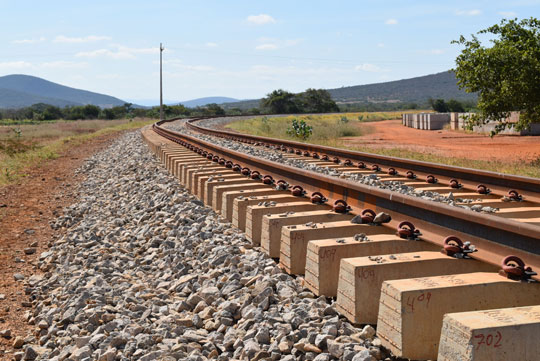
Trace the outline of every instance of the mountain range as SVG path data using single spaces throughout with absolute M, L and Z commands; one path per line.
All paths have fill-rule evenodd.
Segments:
M 206 97 L 200 98 L 184 101 L 177 101 L 169 99 L 164 99 L 164 104 L 171 105 L 175 105 L 182 104 L 187 107 L 193 107 L 202 106 L 214 103 L 218 104 L 222 104 L 232 102 L 237 102 L 242 100 L 228 97 L 214 96 L 216 97 Z M 127 101 L 138 104 L 141 106 L 150 107 L 159 105 L 159 100 L 153 99 L 142 99 L 126 99 Z
M 224 97 L 217 96 L 215 97 L 207 97 L 195 99 L 192 100 L 179 102 L 181 104 L 187 107 L 192 107 L 203 106 L 209 104 L 215 103 L 216 104 L 222 104 L 241 101 L 239 99 Z
M 415 103 L 425 105 L 429 98 L 435 98 L 465 100 L 476 100 L 476 94 L 467 93 L 458 87 L 454 72 L 446 71 L 440 73 L 400 80 L 380 83 L 337 88 L 328 90 L 333 99 L 339 104 L 397 103 Z M 34 76 L 16 74 L 0 77 L 0 108 L 19 108 L 38 103 L 44 103 L 62 107 L 67 106 L 91 104 L 106 108 L 119 105 L 124 105 L 125 101 L 111 96 L 73 88 L 54 83 Z M 259 106 L 259 99 L 239 100 L 232 98 L 216 96 L 201 98 L 179 102 L 165 102 L 169 104 L 182 104 L 188 107 L 203 106 L 212 103 L 217 103 L 228 109 L 234 108 L 247 109 Z M 154 105 L 150 100 L 144 105 Z
M 29 106 L 38 103 L 44 103 L 62 107 L 67 106 L 93 104 L 103 108 L 107 108 L 119 105 L 123 105 L 125 101 L 111 96 L 65 86 L 36 77 L 27 75 L 16 74 L 0 77 L 0 108 L 17 108 Z
M 421 105 L 427 105 L 429 97 L 435 99 L 439 98 L 447 100 L 453 99 L 463 101 L 473 101 L 477 99 L 476 93 L 467 93 L 458 87 L 455 73 L 451 71 L 440 72 L 440 73 L 394 81 L 362 85 L 344 87 L 332 89 L 327 89 L 333 99 L 339 104 L 357 104 L 380 103 L 415 103 Z M 228 108 L 234 108 L 247 109 L 259 106 L 259 99 L 252 99 L 238 102 L 228 103 L 223 107 Z
M 439 73 L 395 81 L 380 83 L 328 89 L 333 99 L 339 103 L 383 102 L 426 103 L 429 98 L 437 99 L 476 100 L 476 94 L 467 93 L 458 87 L 455 73 L 451 71 L 446 71 Z

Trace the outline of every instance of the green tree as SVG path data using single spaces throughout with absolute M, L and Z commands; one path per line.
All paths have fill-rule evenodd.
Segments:
M 448 112 L 448 108 L 446 102 L 445 103 L 444 99 L 434 99 L 430 98 L 428 101 L 433 110 L 434 110 L 437 112 L 443 113 Z
M 42 114 L 43 114 L 44 121 L 45 120 L 55 120 L 60 119 L 63 117 L 62 110 L 58 107 L 50 105 L 48 105 L 44 110 Z
M 477 106 L 479 111 L 471 117 L 470 125 L 485 123 L 489 120 L 498 121 L 496 132 L 500 131 L 512 124 L 505 124 L 504 119 L 508 117 L 511 111 L 521 111 L 519 121 L 515 126 L 519 130 L 528 128 L 531 123 L 540 121 L 540 20 L 532 18 L 519 20 L 502 20 L 499 25 L 494 25 L 477 33 L 491 37 L 492 47 L 485 47 L 476 36 L 472 34 L 470 40 L 462 36 L 456 41 L 451 42 L 465 47 L 457 58 L 455 70 L 459 85 L 468 92 L 479 92 L 479 97 Z
M 88 104 L 84 106 L 82 110 L 84 116 L 82 117 L 85 119 L 97 119 L 99 115 L 101 109 L 97 106 L 89 104 Z
M 216 103 L 212 103 L 210 104 L 209 104 L 204 107 L 205 111 L 208 115 L 214 116 L 220 116 L 225 115 L 225 110 L 217 104 Z
M 66 108 L 65 109 L 65 117 L 70 120 L 84 119 L 84 115 L 83 108 L 82 106 L 74 106 Z
M 115 113 L 113 109 L 114 108 L 103 108 L 100 114 L 100 118 L 106 119 L 107 120 L 111 120 L 115 119 Z
M 338 112 L 339 110 L 338 106 L 332 98 L 329 92 L 323 89 L 316 89 L 309 88 L 305 92 L 301 93 L 296 96 L 297 100 L 297 106 L 302 112 L 309 113 L 319 113 L 334 112 Z
M 295 94 L 289 92 L 282 89 L 272 91 L 274 92 L 267 94 L 267 97 L 261 99 L 261 107 L 266 108 L 272 113 L 277 114 L 285 114 L 298 112 L 298 108 L 295 102 Z
M 178 105 L 171 106 L 171 109 L 173 116 L 188 115 L 191 113 L 191 109 L 189 108 L 188 108 L 182 104 L 178 104 Z
M 449 112 L 466 112 L 462 103 L 454 99 L 450 99 L 446 104 Z
M 133 104 L 131 103 L 124 103 L 123 107 L 124 107 L 126 115 L 127 114 L 132 112 L 134 108 L 133 109 Z

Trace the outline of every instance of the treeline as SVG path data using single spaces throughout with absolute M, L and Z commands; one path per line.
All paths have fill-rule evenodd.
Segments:
M 476 102 L 438 99 L 429 99 L 428 104 L 404 103 L 362 103 L 342 104 L 338 106 L 327 91 L 322 89 L 308 89 L 304 92 L 295 94 L 278 88 L 259 101 L 259 106 L 248 109 L 234 108 L 224 108 L 216 104 L 190 108 L 180 104 L 163 106 L 164 117 L 168 119 L 176 117 L 184 117 L 242 115 L 276 114 L 318 113 L 341 112 L 360 112 L 423 109 L 431 107 L 438 112 L 467 112 L 476 109 Z M 0 119 L 47 121 L 56 120 L 103 119 L 107 120 L 131 118 L 137 117 L 159 119 L 160 115 L 160 110 L 159 106 L 148 108 L 136 108 L 130 103 L 110 108 L 102 108 L 93 105 L 61 107 L 40 103 L 28 107 L 16 109 L 0 109 Z
M 316 113 L 339 112 L 339 108 L 331 96 L 329 92 L 323 89 L 313 89 L 309 88 L 304 92 L 295 94 L 281 89 L 275 90 L 267 95 L 266 97 L 261 99 L 260 106 L 263 112 L 273 114 L 311 113 Z
M 453 99 L 446 101 L 443 99 L 433 99 L 431 98 L 427 101 L 433 110 L 440 113 L 455 112 L 468 112 L 474 110 L 478 104 L 474 101 L 460 101 Z
M 233 108 L 225 109 L 217 104 L 210 104 L 193 108 L 187 107 L 181 104 L 175 105 L 163 105 L 164 118 L 170 118 L 186 116 L 214 116 L 237 115 L 277 114 L 294 113 L 310 113 L 339 112 L 338 107 L 326 90 L 309 89 L 302 93 L 294 94 L 280 89 L 271 93 L 265 98 L 261 100 L 259 108 L 255 107 L 248 109 Z M 140 117 L 159 119 L 160 115 L 160 106 L 149 108 L 136 108 L 130 103 L 110 108 L 103 108 L 93 105 L 61 107 L 40 103 L 28 107 L 16 109 L 0 109 L 0 119 L 46 121 L 62 119 L 67 120 L 80 120 L 103 119 L 107 120 Z
M 409 103 L 395 102 L 374 102 L 372 103 L 350 103 L 338 104 L 339 108 L 341 112 L 366 112 L 397 111 L 404 110 L 425 109 L 430 106 L 426 104 Z
M 159 106 L 148 108 L 136 108 L 130 103 L 110 108 L 101 108 L 95 105 L 71 106 L 62 108 L 48 104 L 38 103 L 29 107 L 14 109 L 0 109 L 0 119 L 25 120 L 44 121 L 57 120 L 61 119 L 66 120 L 84 120 L 101 119 L 108 120 L 141 117 L 158 119 L 160 115 L 160 110 Z M 163 105 L 164 117 L 169 118 L 183 116 L 205 116 L 226 115 L 225 110 L 216 104 L 210 104 L 203 107 L 189 108 L 180 104 L 171 106 L 167 105 Z

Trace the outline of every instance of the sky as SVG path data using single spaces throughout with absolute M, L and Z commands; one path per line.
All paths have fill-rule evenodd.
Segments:
M 135 0 L 50 1 L 0 0 L 2 30 L 0 34 L 0 76 L 11 74 L 26 74 L 41 77 L 60 84 L 110 95 L 144 105 L 159 104 L 159 44 L 163 42 L 163 91 L 166 102 L 175 102 L 210 96 L 225 96 L 240 99 L 260 98 L 275 89 L 281 88 L 293 92 L 299 92 L 309 88 L 334 88 L 403 79 L 445 71 L 452 68 L 461 46 L 450 43 L 461 35 L 467 36 L 507 18 L 540 17 L 540 0 L 504 1 L 458 1 L 350 0 L 346 1 L 288 0 L 141 1 Z

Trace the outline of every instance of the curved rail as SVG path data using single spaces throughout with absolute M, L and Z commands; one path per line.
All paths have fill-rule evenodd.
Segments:
M 325 154 L 331 157 L 337 157 L 344 160 L 360 161 L 427 174 L 434 174 L 451 179 L 455 178 L 465 182 L 469 182 L 471 187 L 475 187 L 480 183 L 486 184 L 504 194 L 510 189 L 516 189 L 531 199 L 540 202 L 540 179 L 506 174 L 482 170 L 439 164 L 362 152 L 286 140 L 236 133 L 228 131 L 212 129 L 194 123 L 212 117 L 191 119 L 186 125 L 193 130 L 203 133 L 242 141 L 259 143 L 296 149 L 313 153 Z
M 167 121 L 162 121 L 153 125 L 154 132 L 205 156 L 210 154 L 215 158 L 238 165 L 237 169 L 248 168 L 252 171 L 257 171 L 264 176 L 268 175 L 275 180 L 283 180 L 292 186 L 300 186 L 310 195 L 314 192 L 320 192 L 332 203 L 343 199 L 352 208 L 354 213 L 359 214 L 361 209 L 368 208 L 389 213 L 395 218 L 413 220 L 416 226 L 423 229 L 423 239 L 442 246 L 446 237 L 451 233 L 476 244 L 483 251 L 473 254 L 474 258 L 499 266 L 501 259 L 510 254 L 517 255 L 534 268 L 540 268 L 539 227 L 511 220 L 473 212 L 459 208 L 385 190 L 276 163 L 238 152 L 189 135 L 178 133 L 160 126 Z M 345 151 L 295 142 L 285 143 L 297 145 L 298 149 L 317 150 L 324 149 L 338 156 L 356 153 L 357 158 L 365 153 Z M 246 136 L 225 131 L 226 136 L 260 141 L 269 138 Z M 215 135 L 220 132 L 192 124 L 197 118 L 189 122 L 191 128 Z M 418 167 L 434 167 L 438 166 L 429 163 L 403 160 L 398 161 L 408 162 L 408 166 L 416 162 Z M 524 177 L 517 177 L 524 184 L 535 184 Z M 496 178 L 497 173 L 485 172 L 492 178 Z M 468 169 L 453 167 L 466 174 Z M 274 145 L 282 144 L 281 140 L 272 140 Z M 517 178 L 513 176 L 504 176 L 506 180 Z M 389 161 L 390 157 L 377 158 L 379 163 L 383 158 Z

